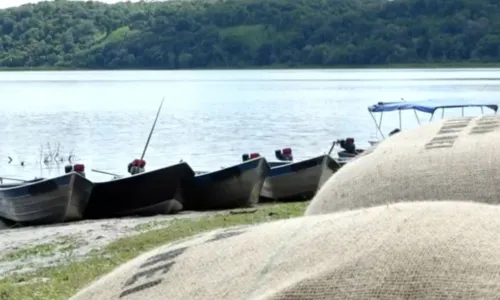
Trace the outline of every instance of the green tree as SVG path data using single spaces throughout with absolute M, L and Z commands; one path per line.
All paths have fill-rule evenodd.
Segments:
M 122 3 L 111 5 L 101 3 L 59 0 L 0 10 L 0 67 L 54 67 L 105 69 L 137 68 L 164 69 L 225 67 L 230 68 L 281 65 L 292 66 L 379 65 L 393 63 L 457 62 L 469 61 L 482 62 L 498 61 L 500 57 L 500 1 L 486 0 L 294 0 L 228 0 Z

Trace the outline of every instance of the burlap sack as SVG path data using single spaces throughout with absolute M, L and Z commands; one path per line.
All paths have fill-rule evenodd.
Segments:
M 436 201 L 427 202 L 401 203 L 341 213 L 296 218 L 250 227 L 215 231 L 172 245 L 167 245 L 143 255 L 117 269 L 74 296 L 72 300 L 95 300 L 120 299 L 124 300 L 205 299 L 259 299 L 278 300 L 309 299 L 313 300 L 332 299 L 354 300 L 367 299 L 500 299 L 500 207 L 476 203 Z
M 330 178 L 317 193 L 307 210 L 306 215 L 325 213 L 402 201 L 409 201 L 433 199 L 442 200 L 454 199 L 459 200 L 474 200 L 494 204 L 500 203 L 500 116 L 484 116 L 472 118 L 458 118 L 435 122 L 409 131 L 402 131 L 369 149 L 355 160 L 347 164 Z

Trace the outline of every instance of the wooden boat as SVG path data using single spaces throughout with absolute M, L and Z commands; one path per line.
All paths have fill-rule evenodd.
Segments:
M 10 221 L 28 225 L 34 225 L 51 224 L 79 220 L 83 218 L 83 213 L 87 206 L 93 186 L 92 182 L 84 177 L 84 166 L 79 164 L 74 166 L 74 170 L 64 175 L 49 179 L 36 179 L 21 183 L 0 185 L 0 217 Z
M 269 174 L 264 183 L 261 193 L 262 201 L 289 201 L 306 200 L 312 198 L 316 192 L 330 176 L 338 170 L 340 166 L 337 162 L 328 155 L 322 155 L 317 157 L 297 162 L 286 163 L 272 167 Z
M 264 181 L 268 174 L 270 169 L 265 159 L 261 157 L 252 157 L 252 158 L 237 165 L 219 170 L 198 175 L 185 185 L 183 189 L 185 197 L 185 207 L 189 210 L 207 210 L 226 209 L 250 207 L 258 203 L 259 199 L 259 195 Z
M 147 215 L 170 214 L 179 212 L 183 207 L 183 200 L 181 190 L 183 182 L 194 177 L 194 172 L 187 163 L 183 162 L 174 165 L 151 171 L 139 173 L 128 177 L 119 178 L 104 182 L 95 183 L 85 215 L 86 218 L 108 218 L 135 215 Z M 140 164 L 144 168 L 145 162 Z M 132 166 L 129 165 L 129 172 Z

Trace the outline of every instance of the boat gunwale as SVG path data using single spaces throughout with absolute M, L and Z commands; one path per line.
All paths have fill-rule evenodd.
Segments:
M 228 172 L 228 171 L 233 169 L 237 169 L 239 173 L 243 173 L 242 172 L 240 167 L 249 164 L 255 164 L 255 166 L 251 168 L 247 169 L 249 170 L 254 169 L 258 167 L 258 163 L 255 162 L 262 160 L 263 160 L 267 163 L 265 157 L 259 157 L 251 159 L 240 163 L 239 164 L 213 171 L 210 171 L 205 173 L 199 174 L 195 176 L 195 179 L 204 179 L 204 177 L 209 177 L 215 175 L 213 174 L 218 174 L 224 172 Z
M 177 167 L 183 165 L 187 165 L 188 169 L 192 171 L 193 176 L 194 176 L 194 172 L 190 165 L 186 162 L 181 162 L 175 164 L 160 168 L 133 175 L 119 178 L 117 178 L 105 181 L 94 182 L 95 185 L 100 185 L 109 183 L 113 182 L 123 182 L 134 179 L 135 178 L 152 174 L 157 173 L 166 169 Z
M 287 174 L 294 173 L 313 167 L 315 167 L 324 163 L 325 158 L 327 158 L 327 164 L 329 167 L 332 162 L 336 164 L 339 169 L 340 165 L 328 154 L 324 154 L 315 157 L 299 161 L 286 164 L 280 166 L 272 167 L 268 177 L 272 177 L 281 176 Z M 290 169 L 285 172 L 279 172 L 279 171 L 286 168 L 287 169 Z M 277 174 L 272 174 L 272 170 L 278 170 Z M 313 165 L 308 164 L 311 162 L 317 162 Z M 300 167 L 293 168 L 293 166 L 298 166 Z M 300 165 L 305 165 L 303 167 Z
M 50 181 L 54 181 L 57 185 L 57 182 L 64 178 L 71 178 L 67 181 L 69 182 L 70 181 L 72 177 L 76 175 L 81 177 L 83 179 L 93 184 L 93 182 L 76 172 L 72 171 L 72 172 L 55 177 L 49 178 L 42 178 L 41 180 L 33 181 L 37 179 L 30 180 L 26 182 L 22 182 L 14 186 L 4 188 L 0 186 L 0 192 L 7 192 L 15 189 L 24 188 L 28 188 L 34 185 L 45 183 Z

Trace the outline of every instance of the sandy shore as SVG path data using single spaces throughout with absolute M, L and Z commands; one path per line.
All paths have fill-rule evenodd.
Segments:
M 81 259 L 93 251 L 101 249 L 110 243 L 121 238 L 141 233 L 150 230 L 168 227 L 169 222 L 178 218 L 196 218 L 202 216 L 229 213 L 225 212 L 185 212 L 175 215 L 164 215 L 151 217 L 98 220 L 89 220 L 78 222 L 46 226 L 15 228 L 17 229 L 0 229 L 0 278 L 16 273 L 31 271 L 44 267 L 58 264 L 70 260 Z

